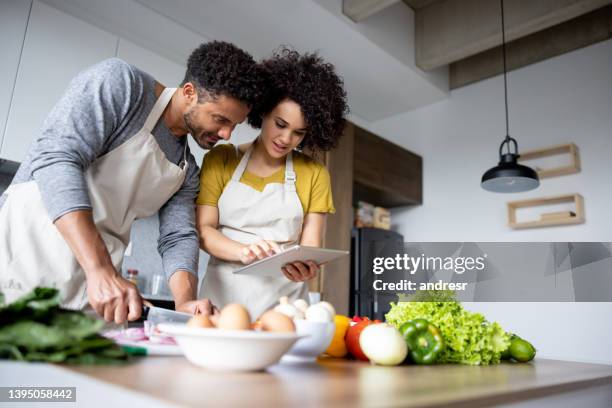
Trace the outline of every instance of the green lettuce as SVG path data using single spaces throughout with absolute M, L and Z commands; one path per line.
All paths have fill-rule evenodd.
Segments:
M 445 341 L 446 346 L 439 358 L 439 363 L 453 363 L 473 365 L 481 365 L 496 364 L 500 362 L 502 353 L 510 346 L 510 335 L 506 333 L 498 323 L 487 321 L 482 314 L 472 312 L 465 310 L 449 291 L 432 291 L 424 293 L 419 293 L 412 301 L 400 301 L 396 303 L 391 303 L 391 310 L 385 315 L 387 322 L 398 328 L 405 322 L 418 318 L 424 318 L 438 327 Z

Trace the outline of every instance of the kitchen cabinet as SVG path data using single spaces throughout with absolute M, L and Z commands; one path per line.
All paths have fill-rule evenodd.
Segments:
M 353 195 L 353 172 L 354 126 L 348 125 L 337 148 L 325 154 L 325 163 L 330 175 L 331 186 L 336 213 L 328 216 L 323 246 L 329 248 L 345 250 L 350 250 L 351 232 L 353 221 L 352 203 Z M 345 257 L 324 266 L 319 279 L 319 288 L 310 289 L 321 291 L 323 299 L 335 305 L 338 314 L 348 314 L 349 304 L 350 257 Z
M 337 148 L 325 154 L 325 162 L 331 177 L 332 190 L 336 213 L 328 217 L 323 246 L 330 248 L 350 250 L 351 244 L 351 230 L 354 222 L 354 205 L 359 201 L 366 201 L 377 206 L 390 207 L 422 204 L 422 158 L 415 154 L 351 123 L 347 123 L 344 133 Z M 336 306 L 338 313 L 345 314 L 349 313 L 350 265 L 350 257 L 326 265 L 319 280 L 318 288 L 310 288 L 322 292 L 322 298 L 329 301 Z
M 78 72 L 104 59 L 115 56 L 118 37 L 55 9 L 39 1 L 33 1 L 13 93 L 12 101 L 7 119 L 1 156 L 7 159 L 20 162 L 24 160 L 27 151 L 31 143 L 35 138 L 44 120 L 71 80 Z
M 32 1 L 2 1 L 0 4 L 0 37 L 2 40 L 0 43 L 0 53 L 2 57 L 0 61 L 0 107 L 0 158 L 2 158 L 2 147 L 6 122 L 10 108 L 22 49 Z
M 422 203 L 422 158 L 415 154 L 362 128 L 354 126 L 354 193 L 354 202 L 363 201 L 382 207 L 393 207 L 411 205 L 417 205 Z

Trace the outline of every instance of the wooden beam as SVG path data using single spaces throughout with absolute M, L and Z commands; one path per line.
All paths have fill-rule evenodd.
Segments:
M 605 40 L 612 38 L 612 6 L 607 6 L 549 28 L 513 41 L 507 45 L 507 66 L 510 71 Z M 502 48 L 499 46 L 478 54 L 450 64 L 449 71 L 449 87 L 454 89 L 498 75 L 503 72 L 502 55 Z
M 440 0 L 403 0 L 403 2 L 415 11 L 419 11 L 418 10 L 428 6 L 435 2 Z
M 342 5 L 343 13 L 352 20 L 357 23 L 364 20 L 370 16 L 398 2 L 400 0 L 343 0 Z
M 492 48 L 501 44 L 501 28 L 500 5 L 498 1 L 486 0 L 441 0 L 417 11 L 415 16 L 416 56 L 416 64 L 425 71 L 455 62 Z M 505 2 L 506 40 L 512 41 L 545 29 L 610 4 L 612 0 L 514 0 Z

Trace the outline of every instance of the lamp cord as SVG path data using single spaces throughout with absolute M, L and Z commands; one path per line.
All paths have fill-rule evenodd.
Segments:
M 502 45 L 503 61 L 504 83 L 505 107 L 506 129 L 506 139 L 510 139 L 509 132 L 509 125 L 508 102 L 507 79 L 506 47 L 505 34 L 504 7 L 504 0 L 501 0 L 501 10 L 502 32 Z

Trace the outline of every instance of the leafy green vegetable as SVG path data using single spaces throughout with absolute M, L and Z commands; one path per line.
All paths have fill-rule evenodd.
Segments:
M 500 363 L 501 354 L 510 346 L 510 337 L 497 322 L 488 322 L 483 315 L 465 310 L 459 302 L 455 300 L 452 291 L 425 291 L 416 295 L 411 301 L 402 301 L 395 303 L 391 303 L 391 309 L 385 316 L 387 321 L 399 329 L 403 323 L 419 318 L 426 319 L 440 330 L 446 346 L 438 358 L 438 363 L 454 363 L 474 365 L 484 365 Z M 425 301 L 415 301 L 417 299 Z
M 81 312 L 66 310 L 59 307 L 60 301 L 59 291 L 51 288 L 38 288 L 0 309 L 0 359 L 9 359 L 27 361 L 44 361 L 58 363 L 81 364 L 108 364 L 126 362 L 129 356 L 111 340 L 96 334 L 104 326 L 103 322 L 88 316 Z

